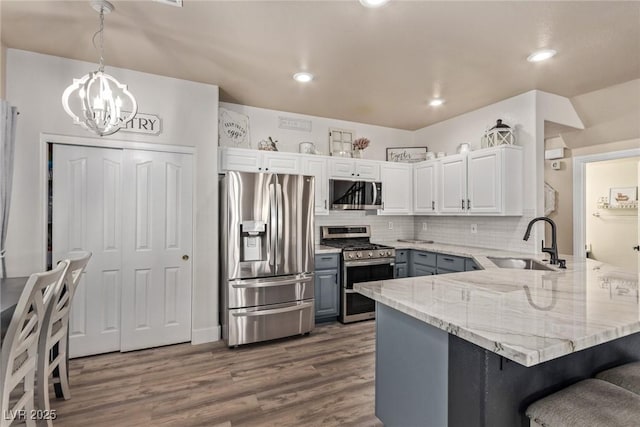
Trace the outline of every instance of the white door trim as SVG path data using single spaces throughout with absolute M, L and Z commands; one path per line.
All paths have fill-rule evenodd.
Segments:
M 152 143 L 139 142 L 124 140 L 96 138 L 97 137 L 82 137 L 48 133 L 41 133 L 40 138 L 40 142 L 44 144 L 49 143 L 54 143 L 70 145 L 76 145 L 89 146 L 103 148 L 126 149 L 137 150 L 167 152 L 190 154 L 196 153 L 196 148 L 192 146 L 174 145 L 170 144 Z
M 640 148 L 611 152 L 594 154 L 576 157 L 573 160 L 573 211 L 574 215 L 573 230 L 573 240 L 574 256 L 578 259 L 584 259 L 586 256 L 585 252 L 586 236 L 586 212 L 585 208 L 586 168 L 586 164 L 594 162 L 619 159 L 640 156 Z

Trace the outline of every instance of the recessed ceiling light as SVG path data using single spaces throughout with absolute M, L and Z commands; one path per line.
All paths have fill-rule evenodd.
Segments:
M 441 106 L 444 102 L 444 100 L 439 98 L 435 99 L 432 99 L 429 103 L 429 105 L 434 107 L 439 106 Z
M 293 77 L 296 81 L 304 83 L 312 81 L 314 77 L 311 73 L 305 72 L 299 72 L 295 74 L 294 73 Z
M 362 5 L 368 8 L 377 8 L 382 6 L 386 4 L 390 0 L 359 0 Z
M 557 54 L 556 50 L 550 49 L 542 49 L 544 50 L 539 50 L 534 52 L 530 55 L 527 57 L 527 61 L 532 62 L 538 62 L 546 60 L 551 58 Z

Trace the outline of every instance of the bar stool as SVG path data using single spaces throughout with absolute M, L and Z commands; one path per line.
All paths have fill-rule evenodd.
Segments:
M 545 427 L 568 426 L 611 427 L 638 427 L 640 418 L 640 396 L 619 387 L 598 379 L 586 379 L 539 400 L 530 405 L 526 410 L 526 414 L 532 421 L 531 426 L 539 425 Z
M 596 375 L 596 378 L 606 381 L 640 395 L 640 361 L 619 366 L 602 372 Z
M 68 330 L 69 314 L 74 295 L 83 272 L 91 256 L 91 252 L 82 252 L 75 257 L 67 259 L 68 267 L 61 286 L 57 288 L 57 292 L 53 297 L 54 301 L 45 314 L 37 353 L 43 357 L 38 358 L 37 379 L 37 396 L 38 408 L 48 413 L 50 409 L 49 388 L 49 377 L 57 370 L 58 375 L 54 376 L 54 380 L 60 387 L 63 396 L 66 401 L 71 397 L 70 393 L 67 368 L 68 354 Z M 47 426 L 53 426 L 52 421 L 47 418 Z M 57 353 L 52 350 L 57 347 Z
M 61 285 L 66 273 L 68 262 L 63 261 L 50 271 L 31 275 L 18 301 L 2 345 L 0 371 L 2 381 L 1 388 L 0 427 L 10 426 L 16 419 L 23 418 L 27 426 L 31 427 L 36 425 L 36 421 L 30 416 L 34 410 L 34 397 L 35 375 L 38 353 L 38 343 L 46 310 L 50 307 L 55 293 Z M 15 391 L 19 396 L 16 403 L 10 406 L 11 393 Z M 16 388 L 22 383 L 22 390 Z

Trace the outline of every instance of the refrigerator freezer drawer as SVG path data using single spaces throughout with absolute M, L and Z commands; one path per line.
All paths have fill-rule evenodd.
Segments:
M 228 282 L 228 308 L 242 308 L 259 306 L 263 305 L 284 303 L 298 300 L 311 299 L 314 297 L 314 287 L 313 274 L 301 274 L 301 275 L 277 277 L 278 278 L 264 278 L 245 280 L 236 280 Z
M 229 330 L 227 346 L 232 346 L 280 338 L 309 332 L 315 327 L 314 308 L 314 300 L 305 300 L 290 303 L 244 309 L 235 309 L 229 310 L 228 326 Z

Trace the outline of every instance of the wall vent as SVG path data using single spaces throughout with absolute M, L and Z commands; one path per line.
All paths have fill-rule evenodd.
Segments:
M 153 0 L 157 2 L 166 4 L 177 7 L 182 7 L 183 5 L 183 0 Z

